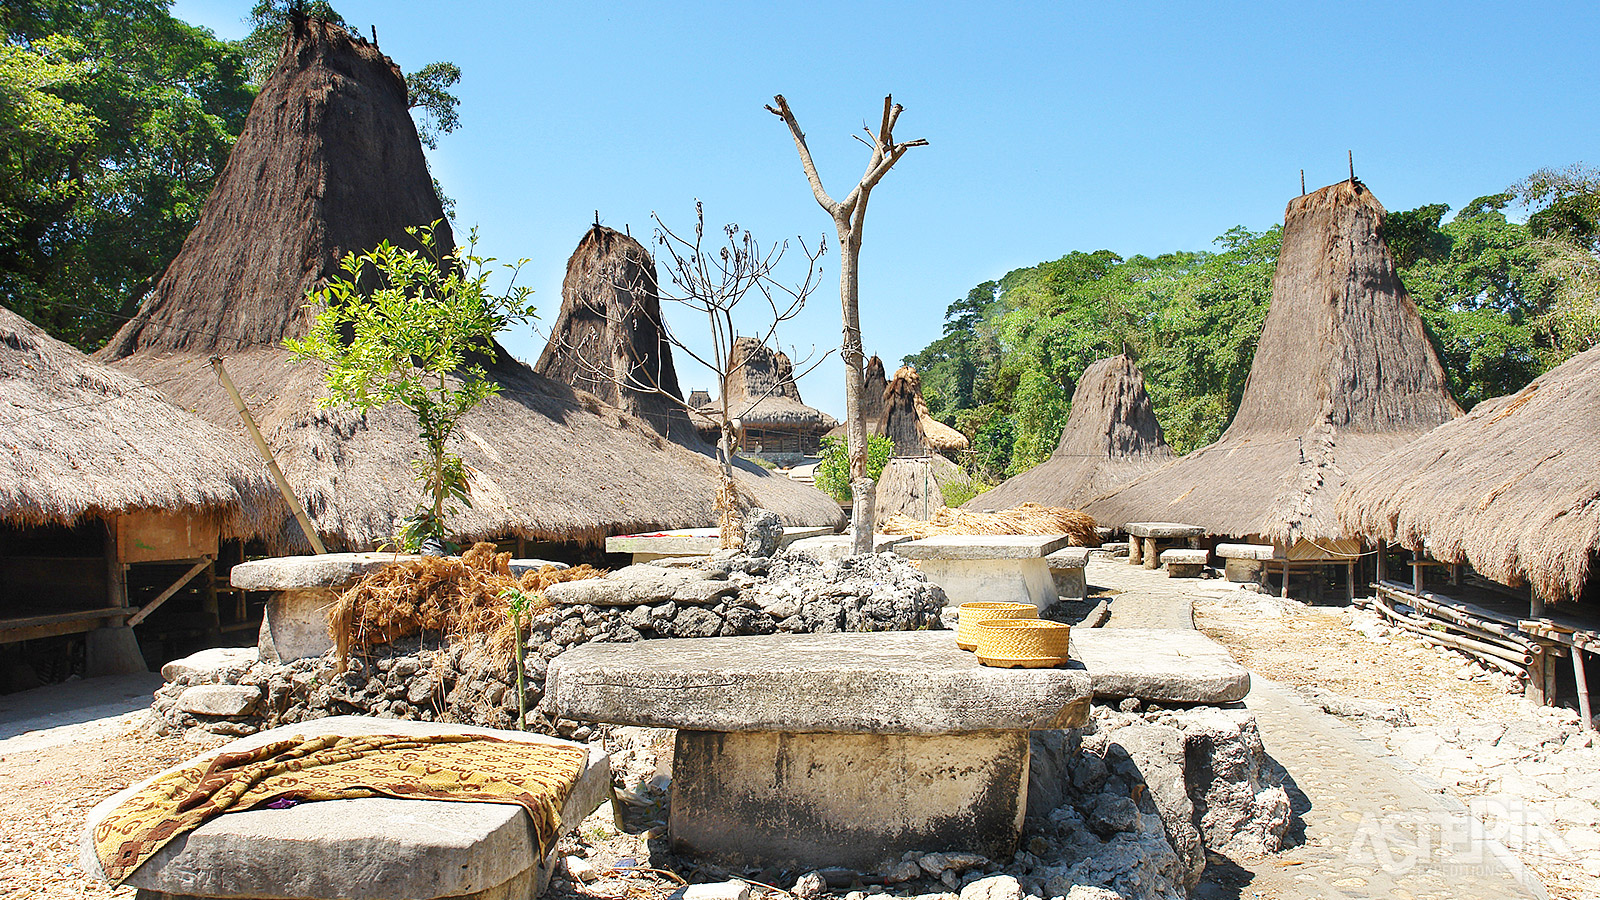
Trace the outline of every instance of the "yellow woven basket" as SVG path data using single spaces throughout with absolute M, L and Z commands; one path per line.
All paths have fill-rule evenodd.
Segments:
M 1070 625 L 1047 620 L 1029 619 L 990 619 L 979 623 L 976 629 L 976 654 L 980 662 L 989 666 L 1036 668 L 1057 666 L 1068 662 Z
M 992 619 L 1037 619 L 1038 609 L 1031 604 L 1011 602 L 970 602 L 961 604 L 958 608 L 957 646 L 963 650 L 974 650 L 977 642 L 975 629 L 981 622 Z

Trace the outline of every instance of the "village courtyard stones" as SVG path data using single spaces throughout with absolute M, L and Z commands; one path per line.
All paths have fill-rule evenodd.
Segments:
M 678 728 L 669 833 L 676 853 L 733 865 L 782 866 L 839 864 L 869 869 L 908 851 L 965 850 L 1000 859 L 1011 855 L 1021 831 L 1028 766 L 1028 730 L 1081 725 L 1089 710 L 1088 676 L 1075 669 L 1002 670 L 981 666 L 942 633 L 910 632 L 891 634 L 794 635 L 615 646 L 592 644 L 564 655 L 551 666 L 546 704 L 563 717 L 580 720 Z
M 540 860 L 523 807 L 509 804 L 385 798 L 364 798 L 303 803 L 282 809 L 263 808 L 220 815 L 164 847 L 131 874 L 126 883 L 163 899 L 284 897 L 365 900 L 405 900 L 448 897 L 463 900 L 519 900 L 540 895 L 554 870 L 556 852 Z M 291 736 L 394 734 L 406 735 L 479 734 L 507 741 L 546 742 L 553 738 L 464 726 L 387 721 L 351 715 L 265 731 L 227 746 L 230 752 L 252 748 Z M 608 758 L 601 748 L 590 746 L 588 761 L 562 807 L 559 832 L 568 834 L 608 797 L 611 779 Z M 88 816 L 78 862 L 91 875 L 105 877 L 91 839 L 94 827 L 122 801 L 158 775 L 130 787 L 97 805 Z

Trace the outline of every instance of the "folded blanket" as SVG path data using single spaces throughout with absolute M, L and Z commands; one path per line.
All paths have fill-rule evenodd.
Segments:
M 284 801 L 303 802 L 380 796 L 410 799 L 520 804 L 531 817 L 541 859 L 557 839 L 561 807 L 584 768 L 588 749 L 580 745 L 510 741 L 480 735 L 448 734 L 432 736 L 397 736 L 387 735 L 292 737 L 248 750 L 227 753 L 164 773 L 119 805 L 94 830 L 95 851 L 112 885 L 118 885 L 163 846 L 215 816 Z

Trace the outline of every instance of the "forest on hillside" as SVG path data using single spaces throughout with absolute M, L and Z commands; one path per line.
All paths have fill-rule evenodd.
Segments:
M 1167 440 L 1180 454 L 1212 442 L 1224 431 L 1240 401 L 1270 299 L 1282 227 L 1254 231 L 1240 225 L 1217 237 L 1214 251 L 1123 257 L 1111 251 L 1076 252 L 981 283 L 948 307 L 942 337 L 903 360 L 919 369 L 930 413 L 971 438 L 973 476 L 989 483 L 1026 470 L 1049 457 L 1065 424 L 1077 378 L 1091 362 L 1127 349 L 1136 356 Z M 1440 203 L 1387 214 L 1383 229 L 1405 286 L 1418 306 L 1449 378 L 1449 388 L 1463 407 L 1519 389 L 1546 369 L 1599 342 L 1597 255 L 1600 250 L 1600 171 L 1579 165 L 1538 171 L 1504 191 L 1478 198 L 1456 212 Z

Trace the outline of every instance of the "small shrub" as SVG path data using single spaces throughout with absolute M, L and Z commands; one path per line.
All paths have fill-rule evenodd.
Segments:
M 816 467 L 814 479 L 817 487 L 841 503 L 853 501 L 853 493 L 850 486 L 848 441 L 842 437 L 823 439 L 822 444 L 822 458 Z M 867 458 L 867 475 L 875 480 L 879 478 L 893 452 L 893 442 L 883 435 L 868 435 Z

